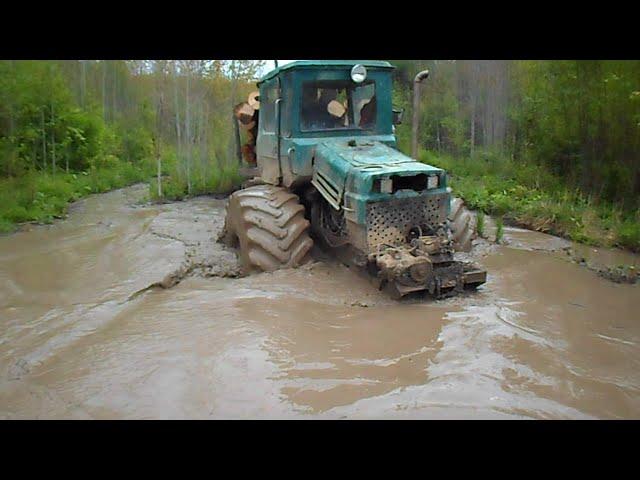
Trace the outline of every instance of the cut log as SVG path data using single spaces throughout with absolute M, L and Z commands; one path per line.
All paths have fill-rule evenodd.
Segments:
M 327 108 L 328 112 L 333 116 L 337 118 L 340 118 L 345 114 L 346 110 L 344 106 L 339 102 L 335 100 L 333 100 L 328 104 Z
M 258 91 L 253 91 L 255 92 L 250 93 L 248 99 L 248 103 L 253 109 L 257 110 L 260 108 L 259 93 Z
M 242 153 L 243 159 L 246 163 L 251 164 L 256 164 L 256 158 L 255 149 L 253 145 L 246 144 L 242 146 Z
M 254 117 L 255 111 L 248 103 L 242 102 L 234 107 L 234 114 L 236 118 L 240 121 L 241 125 L 246 125 L 252 122 Z
M 252 121 L 246 124 L 245 124 L 241 122 L 240 123 L 241 128 L 245 130 L 251 130 L 255 127 L 256 123 L 255 121 Z

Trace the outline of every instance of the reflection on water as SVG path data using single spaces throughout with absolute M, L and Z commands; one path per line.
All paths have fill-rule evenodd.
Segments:
M 126 205 L 140 193 L 134 188 L 81 201 L 68 221 L 0 238 L 0 417 L 16 418 L 636 418 L 640 416 L 640 323 L 636 312 L 640 310 L 638 286 L 613 284 L 559 256 L 537 250 L 549 237 L 513 230 L 512 246 L 503 246 L 481 260 L 489 273 L 489 280 L 476 294 L 435 302 L 407 301 L 395 302 L 376 292 L 364 277 L 338 264 L 317 262 L 304 268 L 238 279 L 190 277 L 171 289 L 153 289 L 133 298 L 131 294 L 154 283 L 183 260 L 185 244 L 149 233 L 162 208 L 131 208 Z M 212 216 L 222 216 L 223 202 L 211 199 L 196 208 L 211 207 Z M 182 202 L 169 218 L 194 214 L 191 202 Z

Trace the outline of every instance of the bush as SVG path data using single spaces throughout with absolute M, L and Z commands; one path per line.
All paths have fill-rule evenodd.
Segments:
M 54 175 L 44 172 L 32 172 L 19 178 L 0 179 L 0 231 L 6 232 L 15 229 L 15 224 L 32 221 L 49 223 L 55 218 L 64 215 L 69 203 L 89 194 L 103 192 L 133 184 L 148 179 L 149 173 L 144 169 L 113 158 L 108 160 L 108 166 L 100 168 L 93 168 L 86 172 L 66 174 L 60 171 Z
M 222 194 L 229 193 L 239 186 L 243 182 L 236 165 L 232 166 L 226 166 L 219 170 L 214 171 L 205 177 L 200 172 L 196 171 L 192 179 L 191 196 L 210 194 Z M 189 196 L 189 190 L 187 180 L 180 172 L 176 171 L 173 175 L 162 178 L 162 198 L 158 197 L 158 191 L 157 178 L 152 179 L 149 186 L 150 197 L 153 201 L 176 200 L 180 200 Z
M 158 197 L 158 189 L 157 178 L 152 179 L 149 185 L 149 190 L 150 198 L 154 201 L 168 200 L 171 201 L 180 200 L 186 197 L 188 189 L 187 183 L 182 181 L 176 177 L 164 177 L 161 179 L 162 197 Z
M 560 236 L 586 244 L 604 246 L 621 246 L 640 252 L 640 218 L 637 214 L 622 220 L 622 211 L 609 202 L 594 203 L 577 190 L 568 188 L 559 178 L 537 165 L 525 162 L 517 162 L 491 152 L 479 151 L 474 159 L 438 155 L 428 151 L 421 151 L 418 157 L 421 161 L 444 169 L 448 172 L 449 184 L 455 193 L 463 198 L 470 208 L 507 219 L 521 226 Z
M 0 217 L 0 233 L 7 233 L 11 232 L 15 229 L 15 225 L 13 223 L 6 219 L 2 217 Z
M 485 216 L 482 210 L 480 210 L 477 214 L 477 230 L 478 234 L 481 238 L 485 236 Z
M 640 251 L 640 221 L 636 218 L 630 218 L 621 223 L 617 230 L 618 241 L 620 245 L 635 251 Z

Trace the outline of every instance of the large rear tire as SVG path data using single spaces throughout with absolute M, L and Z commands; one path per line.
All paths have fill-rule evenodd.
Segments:
M 282 188 L 269 185 L 257 185 L 235 192 L 229 197 L 225 225 L 219 239 L 228 245 L 238 247 L 242 270 L 246 273 L 253 271 L 272 271 L 283 268 L 297 267 L 308 261 L 313 242 L 308 233 L 310 223 L 304 216 L 304 206 L 300 204 L 298 196 Z
M 472 241 L 477 237 L 476 226 L 477 224 L 475 215 L 466 208 L 462 199 L 452 197 L 451 204 L 451 210 L 448 218 L 450 225 L 455 248 L 458 251 L 470 252 L 472 246 Z

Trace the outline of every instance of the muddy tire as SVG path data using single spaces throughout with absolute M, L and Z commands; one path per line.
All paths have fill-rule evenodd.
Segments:
M 451 210 L 448 218 L 455 247 L 457 251 L 469 252 L 472 247 L 472 241 L 477 237 L 476 226 L 476 220 L 475 215 L 466 208 L 462 199 L 458 198 L 452 197 L 451 204 Z
M 282 188 L 269 185 L 257 185 L 235 192 L 229 197 L 224 227 L 219 240 L 230 246 L 239 247 L 239 255 L 243 271 L 247 273 L 254 271 L 272 271 L 283 268 L 297 267 L 308 261 L 313 242 L 309 235 L 309 222 L 304 216 L 304 206 L 300 204 L 298 196 Z

